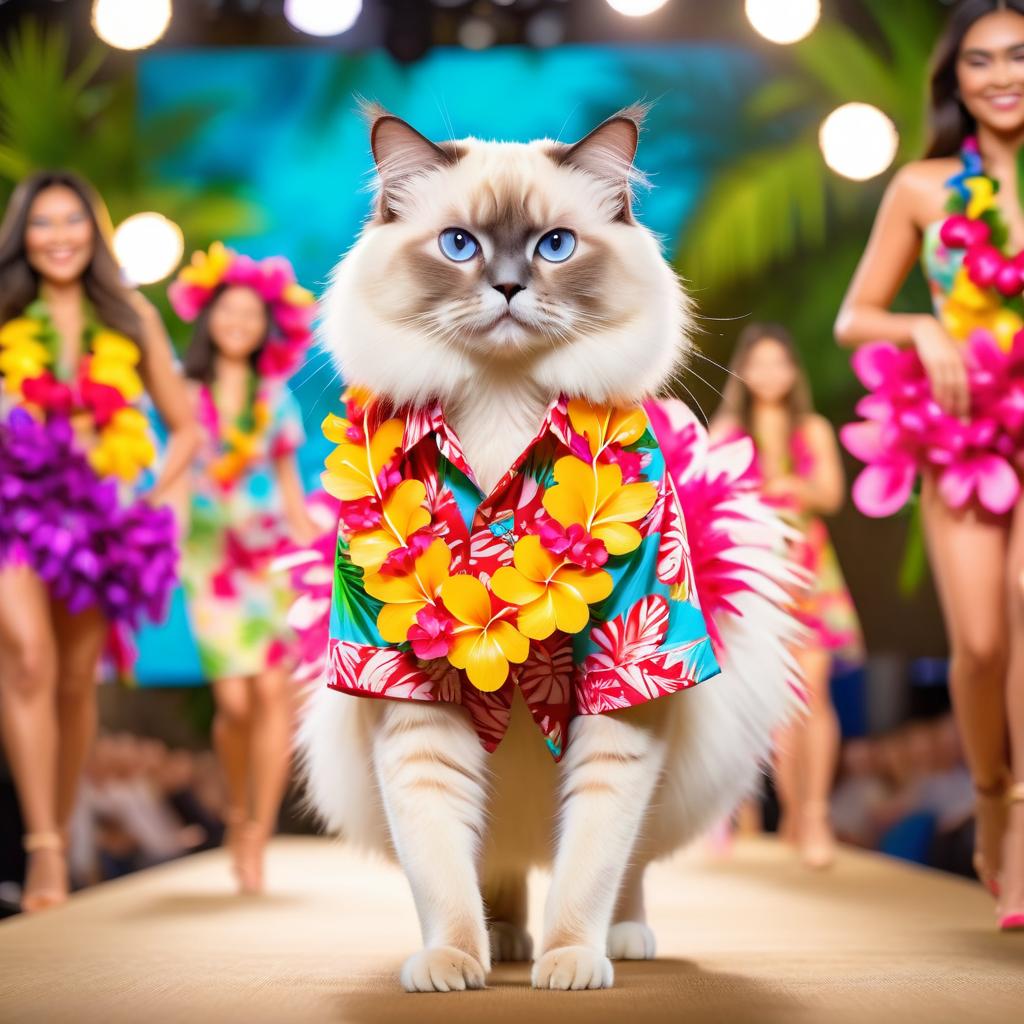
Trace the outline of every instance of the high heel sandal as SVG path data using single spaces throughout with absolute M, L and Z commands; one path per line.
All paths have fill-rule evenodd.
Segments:
M 64 851 L 65 845 L 61 834 L 57 832 L 26 833 L 23 837 L 23 848 L 29 856 L 41 853 L 55 853 L 60 857 L 64 874 L 64 880 L 62 884 L 48 886 L 23 894 L 21 908 L 24 913 L 35 913 L 64 903 L 68 898 L 68 887 L 66 877 L 66 866 L 64 862 Z
M 836 844 L 829 820 L 829 805 L 827 801 L 812 801 L 801 808 L 799 827 L 800 834 L 799 843 L 800 857 L 805 867 L 820 870 L 831 867 L 835 860 Z M 808 818 L 825 833 L 809 841 L 806 837 L 807 823 Z
M 1000 846 L 1005 833 L 1008 804 L 1008 779 L 1005 775 L 999 782 L 985 786 L 975 785 L 976 804 L 975 809 L 975 848 L 972 858 L 972 866 L 978 878 L 993 897 L 998 898 L 1000 893 L 998 878 L 998 872 L 991 869 L 978 845 L 981 831 L 980 819 L 983 803 L 987 808 L 986 814 L 993 813 L 999 818 Z
M 999 921 L 999 929 L 1004 932 L 1017 932 L 1024 931 L 1024 906 L 1006 913 L 1001 913 Z M 1024 783 L 1019 782 L 1009 787 L 1006 793 L 1005 802 L 1008 810 L 1011 805 L 1024 804 Z

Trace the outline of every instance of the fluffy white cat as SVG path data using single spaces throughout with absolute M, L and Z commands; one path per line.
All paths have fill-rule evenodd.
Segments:
M 772 600 L 753 591 L 738 597 L 743 615 L 720 623 L 725 650 L 722 675 L 694 688 L 626 711 L 573 718 L 564 760 L 555 764 L 521 700 L 514 702 L 510 730 L 494 754 L 485 753 L 462 707 L 361 698 L 319 688 L 309 704 L 300 734 L 311 801 L 326 827 L 354 843 L 396 855 L 409 880 L 422 928 L 423 949 L 406 960 L 400 979 L 407 990 L 444 991 L 482 987 L 493 960 L 531 960 L 535 947 L 526 930 L 526 877 L 531 866 L 552 864 L 552 880 L 532 978 L 536 988 L 595 989 L 613 984 L 612 958 L 653 958 L 656 940 L 646 922 L 642 885 L 645 866 L 703 832 L 754 790 L 772 735 L 795 709 L 787 649 L 794 621 Z M 690 346 L 689 301 L 653 235 L 634 220 L 629 199 L 643 110 L 631 107 L 610 118 L 574 146 L 544 140 L 520 144 L 468 140 L 435 144 L 383 109 L 370 110 L 371 145 L 380 177 L 374 210 L 357 242 L 337 266 L 326 304 L 325 332 L 345 381 L 407 406 L 440 400 L 482 488 L 487 491 L 533 438 L 551 402 L 560 394 L 620 405 L 637 405 L 662 389 Z M 550 263 L 533 256 L 539 239 L 555 227 L 572 228 L 578 247 L 565 263 Z M 457 225 L 481 246 L 477 259 L 454 263 L 439 250 L 439 234 Z M 781 557 L 767 575 L 785 576 Z

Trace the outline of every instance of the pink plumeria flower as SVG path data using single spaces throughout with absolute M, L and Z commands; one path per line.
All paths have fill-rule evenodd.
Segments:
M 410 629 L 407 635 L 416 656 L 425 661 L 446 657 L 450 651 L 453 643 L 453 620 L 442 607 L 434 605 L 427 605 L 416 614 L 416 622 Z

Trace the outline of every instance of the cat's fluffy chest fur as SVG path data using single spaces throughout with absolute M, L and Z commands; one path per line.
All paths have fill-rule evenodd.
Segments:
M 551 403 L 558 396 L 548 396 L 535 387 L 522 383 L 504 383 L 497 374 L 466 387 L 460 396 L 449 401 L 444 408 L 446 418 L 458 437 L 465 456 L 482 491 L 487 495 L 537 435 Z

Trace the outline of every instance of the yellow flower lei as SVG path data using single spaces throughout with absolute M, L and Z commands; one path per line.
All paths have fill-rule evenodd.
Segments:
M 41 384 L 63 393 L 73 407 L 97 413 L 96 385 L 112 389 L 122 401 L 96 429 L 97 441 L 88 454 L 89 462 L 98 475 L 116 477 L 129 483 L 156 460 L 156 451 L 145 415 L 131 405 L 144 391 L 137 369 L 140 356 L 138 346 L 122 334 L 102 328 L 87 327 L 87 354 L 81 359 L 75 388 L 60 383 L 53 375 L 53 344 L 55 333 L 43 305 L 38 302 L 29 307 L 25 315 L 0 326 L 0 372 L 4 379 L 4 390 L 35 415 L 45 417 L 55 410 L 26 396 L 26 390 L 35 395 Z

